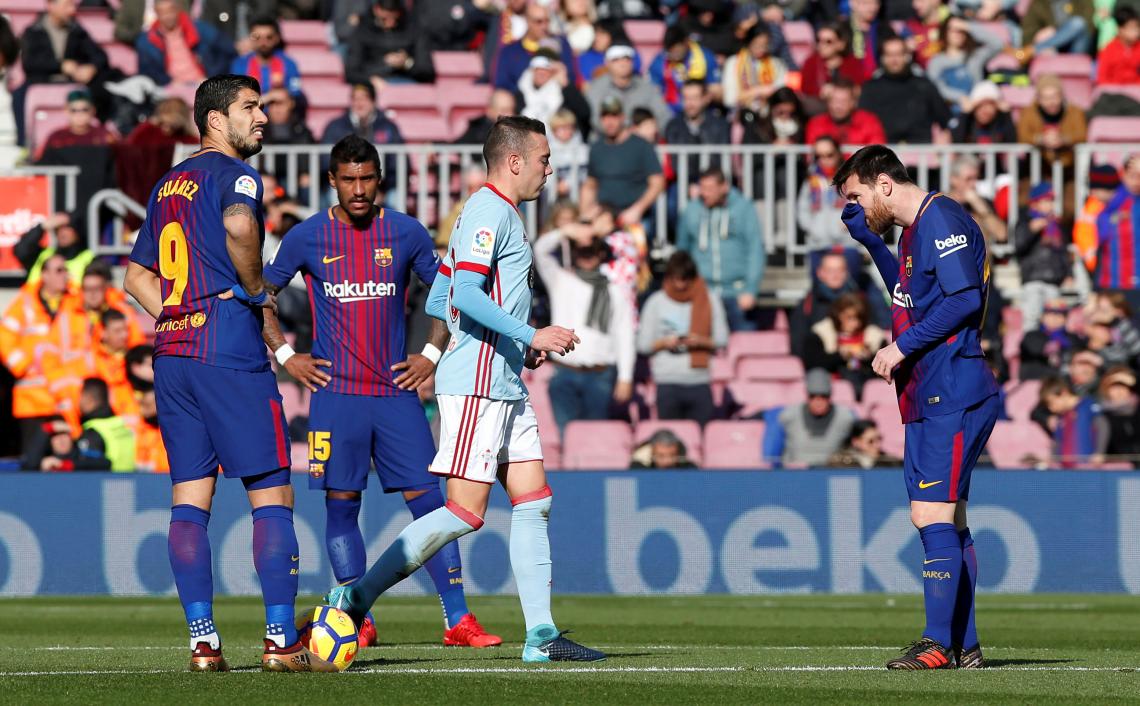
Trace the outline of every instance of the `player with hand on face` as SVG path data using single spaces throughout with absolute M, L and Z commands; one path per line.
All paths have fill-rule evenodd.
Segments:
M 488 183 L 468 199 L 451 235 L 447 254 L 432 287 L 427 306 L 429 315 L 446 321 L 452 339 L 436 373 L 436 389 L 441 413 L 441 444 L 429 471 L 447 478 L 447 505 L 412 522 L 359 581 L 330 591 L 328 602 L 359 620 L 383 592 L 411 574 L 444 545 L 482 527 L 492 485 L 502 481 L 513 505 L 509 552 L 527 629 L 522 659 L 527 662 L 602 660 L 606 655 L 568 640 L 555 626 L 550 610 L 551 566 L 548 525 L 552 494 L 546 480 L 536 418 L 520 376 L 524 366 L 538 367 L 548 352 L 569 353 L 579 340 L 572 330 L 553 325 L 536 331 L 529 324 L 533 259 L 517 204 L 538 198 L 550 173 L 550 150 L 542 122 L 523 117 L 501 117 L 494 125 L 482 151 L 488 168 Z
M 415 390 L 432 377 L 449 335 L 443 322 L 435 319 L 423 353 L 406 356 L 405 291 L 413 271 L 424 283 L 432 285 L 440 266 L 430 235 L 418 221 L 404 214 L 375 205 L 382 178 L 378 151 L 369 142 L 353 134 L 340 140 L 331 150 L 329 184 L 337 193 L 338 204 L 289 230 L 265 272 L 268 289 L 278 292 L 299 272 L 304 273 L 312 302 L 315 331 L 312 355 L 296 353 L 286 344 L 274 315 L 266 314 L 266 340 L 280 364 L 311 391 L 309 445 L 310 488 L 326 491 L 326 545 L 337 582 L 344 584 L 360 579 L 366 568 L 365 546 L 358 519 L 370 465 L 374 462 L 384 492 L 400 492 L 415 519 L 437 510 L 445 505 L 438 480 L 427 472 L 435 451 L 431 430 Z M 501 638 L 487 634 L 466 606 L 458 545 L 452 541 L 425 563 L 444 607 L 446 645 L 485 647 L 501 644 Z M 357 622 L 362 641 L 373 642 L 376 632 L 370 617 Z
M 941 194 L 925 192 L 912 182 L 897 155 L 882 145 L 861 148 L 838 171 L 832 181 L 848 202 L 841 217 L 854 238 L 867 249 L 892 293 L 893 343 L 879 351 L 872 363 L 874 372 L 895 385 L 905 430 L 904 471 L 914 525 L 918 528 L 925 553 L 923 577 L 927 623 L 922 636 L 904 655 L 887 663 L 888 669 L 917 670 L 984 666 L 974 621 L 974 592 L 978 567 L 966 518 L 971 472 L 991 433 L 1000 410 L 997 384 L 985 361 L 979 338 L 990 284 L 985 240 L 978 226 L 957 202 Z M 895 259 L 879 235 L 896 224 L 904 228 Z
M 262 186 L 258 173 L 243 161 L 260 151 L 266 117 L 261 109 L 259 83 L 246 76 L 218 75 L 203 82 L 195 93 L 194 118 L 202 138 L 201 149 L 165 174 L 153 190 L 129 263 L 124 288 L 155 318 L 154 383 L 159 426 L 169 458 L 174 497 L 168 536 L 170 562 L 190 632 L 191 671 L 227 671 L 213 617 L 212 559 L 207 527 L 220 464 L 226 476 L 241 478 L 252 506 L 254 562 L 265 602 L 266 626 L 262 664 L 265 671 L 336 671 L 335 666 L 311 654 L 298 638 L 294 616 L 300 555 L 294 527 L 289 448 L 281 398 L 262 341 L 263 310 L 270 311 L 276 302 L 264 287 L 261 254 L 263 241 Z

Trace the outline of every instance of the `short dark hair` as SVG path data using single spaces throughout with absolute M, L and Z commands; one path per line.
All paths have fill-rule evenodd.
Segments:
M 253 27 L 264 26 L 272 27 L 279 37 L 282 35 L 280 24 L 276 18 L 268 15 L 254 17 L 249 23 L 249 27 L 252 32 Z
M 663 47 L 667 49 L 682 43 L 688 44 L 689 40 L 689 34 L 686 30 L 678 24 L 674 24 L 667 29 L 664 35 L 663 42 Z
M 1115 23 L 1120 27 L 1131 21 L 1140 20 L 1140 15 L 1134 7 L 1126 4 L 1117 3 L 1113 11 L 1112 16 Z
M 90 377 L 83 380 L 81 390 L 81 395 L 87 395 L 96 398 L 100 406 L 109 405 L 109 387 L 106 381 L 97 377 Z
M 857 86 L 852 80 L 844 76 L 840 76 L 829 82 L 831 83 L 832 89 L 840 89 L 855 92 Z
M 647 120 L 655 120 L 656 118 L 654 114 L 649 109 L 639 106 L 632 110 L 630 118 L 630 124 L 636 127 Z
M 101 277 L 104 281 L 109 282 L 113 279 L 113 274 L 110 266 L 104 260 L 93 260 L 85 269 L 83 273 L 83 278 L 90 276 Z
M 695 262 L 689 253 L 684 251 L 675 251 L 666 262 L 663 273 L 665 278 L 673 277 L 684 280 L 690 280 L 695 279 L 698 275 L 698 270 Z
M 403 0 L 374 0 L 372 4 L 374 8 L 376 7 L 388 11 L 395 11 L 400 12 L 402 16 L 407 14 L 407 9 L 404 4 Z
M 874 420 L 866 419 L 855 420 L 852 426 L 846 442 L 850 446 L 854 440 L 860 437 L 869 430 L 877 430 L 877 425 Z
M 687 78 L 683 83 L 682 87 L 690 87 L 694 86 L 700 88 L 703 94 L 707 92 L 707 88 L 706 84 L 703 80 L 694 78 Z
M 350 95 L 351 97 L 351 91 L 362 90 L 366 92 L 374 105 L 378 96 L 377 95 L 375 88 L 371 83 L 363 82 L 359 82 L 351 85 Z
M 259 82 L 251 76 L 231 74 L 221 74 L 207 79 L 199 85 L 196 91 L 194 101 L 194 122 L 200 134 L 203 138 L 207 135 L 208 115 L 211 111 L 218 111 L 224 114 L 228 114 L 229 106 L 236 101 L 240 91 L 247 88 L 254 91 L 260 95 L 261 91 Z
M 330 153 L 329 173 L 335 176 L 340 165 L 358 163 L 362 164 L 371 162 L 376 167 L 378 179 L 382 179 L 382 167 L 380 158 L 376 147 L 367 140 L 355 134 L 350 134 L 337 142 L 333 147 Z
M 117 321 L 127 321 L 127 317 L 123 312 L 113 308 L 109 308 L 100 314 L 100 319 L 101 325 L 105 328 L 110 324 Z
M 725 183 L 727 179 L 723 170 L 718 166 L 711 166 L 699 172 L 698 180 L 702 180 L 706 178 L 714 178 L 720 183 Z
M 745 34 L 743 41 L 746 46 L 750 44 L 754 39 L 760 36 L 771 37 L 771 30 L 767 22 L 761 19 L 750 27 Z
M 906 39 L 892 31 L 879 38 L 876 57 L 881 65 L 881 58 L 887 44 L 896 41 L 901 42 L 905 51 L 910 51 L 909 47 L 907 46 Z
M 492 168 L 511 151 L 522 153 L 528 146 L 531 134 L 546 136 L 545 123 L 532 118 L 521 116 L 504 116 L 499 118 L 493 126 L 487 138 L 483 148 L 483 156 L 488 169 Z
M 860 149 L 843 163 L 833 178 L 832 185 L 840 189 L 852 175 L 856 176 L 859 182 L 865 185 L 872 185 L 879 175 L 885 174 L 896 183 L 901 184 L 911 183 L 910 177 L 898 156 L 889 148 L 883 145 L 869 145 Z
M 1050 397 L 1059 394 L 1075 392 L 1072 385 L 1066 378 L 1054 376 L 1046 378 L 1042 383 L 1039 394 L 1040 401 L 1044 402 Z
M 9 22 L 6 17 L 0 17 L 0 57 L 3 61 L 5 66 L 10 66 L 15 62 L 20 50 L 20 41 L 13 31 Z

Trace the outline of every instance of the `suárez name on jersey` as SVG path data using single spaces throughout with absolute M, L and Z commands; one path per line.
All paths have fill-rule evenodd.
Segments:
M 377 282 L 373 281 L 361 282 L 351 282 L 346 280 L 339 283 L 324 282 L 323 286 L 325 297 L 334 298 L 342 302 L 351 302 L 395 296 L 396 292 L 396 284 L 391 282 Z
M 935 239 L 935 246 L 940 251 L 939 258 L 944 257 L 950 254 L 968 246 L 968 240 L 966 234 L 960 234 L 956 235 L 952 235 L 944 239 Z

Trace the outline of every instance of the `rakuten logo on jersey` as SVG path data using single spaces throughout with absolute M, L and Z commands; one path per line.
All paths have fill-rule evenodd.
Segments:
M 914 308 L 913 300 L 910 295 L 902 291 L 901 284 L 896 283 L 893 293 L 892 299 L 894 304 L 907 309 Z
M 370 300 L 393 296 L 397 293 L 395 283 L 376 282 L 372 281 L 364 282 L 354 282 L 344 281 L 339 283 L 323 282 L 324 296 L 336 299 L 342 303 Z
M 952 235 L 944 239 L 935 239 L 935 246 L 940 252 L 939 257 L 944 257 L 968 246 L 968 240 L 965 234 Z

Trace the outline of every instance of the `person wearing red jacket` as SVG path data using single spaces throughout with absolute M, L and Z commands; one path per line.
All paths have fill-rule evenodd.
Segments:
M 800 92 L 807 97 L 827 99 L 830 90 L 830 85 L 839 78 L 845 78 L 856 85 L 862 85 L 867 78 L 867 73 L 862 63 L 852 55 L 850 48 L 850 28 L 842 23 L 837 22 L 821 25 L 816 36 L 816 50 L 806 59 L 801 68 L 802 83 Z
M 805 144 L 813 144 L 820 137 L 831 136 L 841 145 L 855 145 L 882 144 L 886 142 L 885 132 L 879 119 L 871 112 L 856 108 L 856 87 L 848 79 L 840 78 L 834 81 L 826 102 L 827 108 L 826 112 L 812 118 L 807 124 L 805 132 Z
M 1126 5 L 1118 5 L 1114 11 L 1113 16 L 1118 25 L 1118 35 L 1102 49 L 1098 57 L 1097 83 L 1103 85 L 1140 84 L 1140 16 L 1133 7 Z

